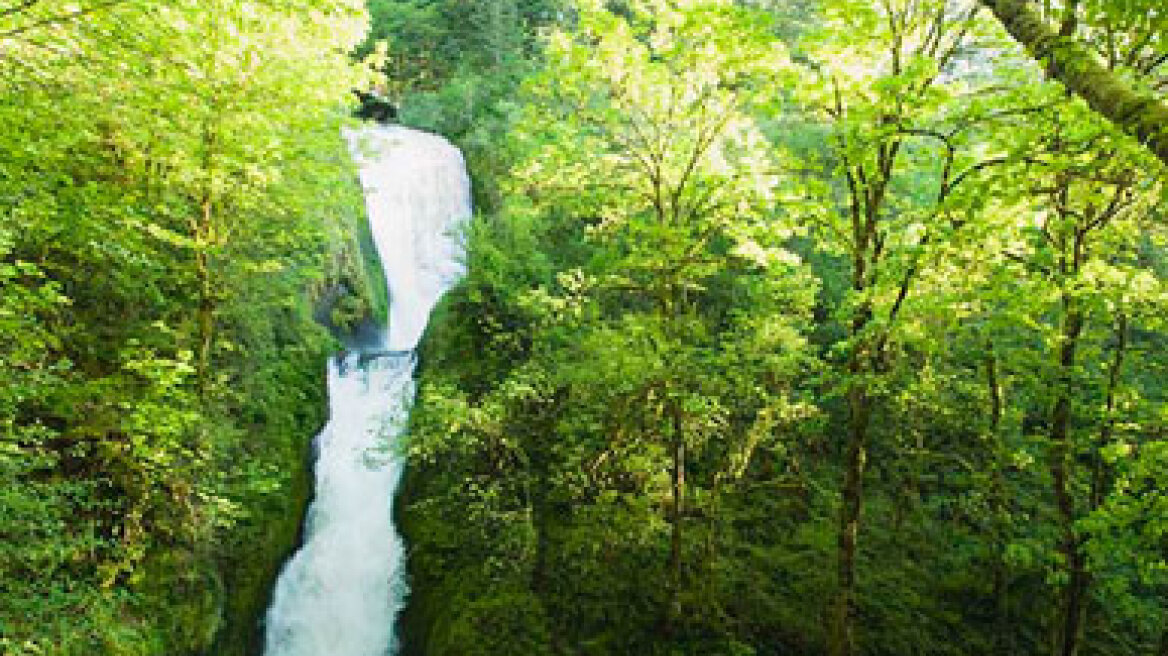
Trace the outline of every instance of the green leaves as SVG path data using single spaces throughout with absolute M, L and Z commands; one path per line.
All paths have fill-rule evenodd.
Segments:
M 852 554 L 857 653 L 1020 653 L 1046 650 L 1068 590 L 1084 581 L 1075 543 L 1091 575 L 1084 650 L 1117 655 L 1152 650 L 1161 638 L 1163 587 L 1155 548 L 1163 482 L 1154 476 L 1163 424 L 1163 187 L 1147 154 L 1050 83 L 972 0 L 760 2 L 638 0 L 582 3 L 549 30 L 545 50 L 510 72 L 463 73 L 425 108 L 470 129 L 468 157 L 488 201 L 471 241 L 469 278 L 448 300 L 429 337 L 413 440 L 427 463 L 411 474 L 419 582 L 444 609 L 429 630 L 466 625 L 496 599 L 491 590 L 523 590 L 521 604 L 536 598 L 530 627 L 597 653 L 724 653 L 740 647 L 810 653 L 827 649 L 823 611 L 830 608 L 849 520 L 861 536 Z M 1133 47 L 1139 12 L 1081 2 L 1082 41 L 1119 53 Z M 509 86 L 517 70 L 530 71 L 516 92 L 493 102 L 483 90 Z M 1074 509 L 1068 520 L 1059 497 L 1064 488 Z
M 304 467 L 302 451 L 322 411 L 319 370 L 330 340 L 311 322 L 310 287 L 337 276 L 351 223 L 361 216 L 362 203 L 338 133 L 353 87 L 363 85 L 369 73 L 347 57 L 364 30 L 364 4 L 356 0 L 211 2 L 132 0 L 121 2 L 43 0 L 0 8 L 0 149 L 7 154 L 0 166 L 0 379 L 0 537 L 7 548 L 0 549 L 0 651 L 31 654 L 178 653 L 208 650 L 225 602 L 227 621 L 249 627 L 266 598 L 265 581 L 295 537 L 302 489 L 292 489 Z M 221 580 L 231 580 L 232 598 L 222 600 Z

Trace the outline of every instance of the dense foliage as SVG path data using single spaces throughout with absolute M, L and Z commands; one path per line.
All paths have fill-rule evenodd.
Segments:
M 6 654 L 245 654 L 277 566 L 294 541 L 307 489 L 306 446 L 324 414 L 322 361 L 333 341 L 313 319 L 312 298 L 334 297 L 345 286 L 355 294 L 365 287 L 351 229 L 362 216 L 359 193 L 338 133 L 352 91 L 364 75 L 347 54 L 362 37 L 366 16 L 361 3 L 339 0 L 300 3 L 224 0 L 129 0 L 122 2 L 9 2 L 0 11 L 0 310 L 0 650 Z M 350 301 L 341 313 L 362 314 L 361 302 Z
M 469 156 L 480 215 L 468 234 L 468 276 L 444 301 L 427 336 L 399 515 L 409 544 L 412 597 L 403 622 L 406 652 L 429 655 L 598 654 L 1045 654 L 1168 655 L 1168 205 L 1165 162 L 1168 16 L 1156 0 L 372 0 L 12 0 L 0 9 L 0 605 L 0 654 L 248 655 L 276 566 L 294 542 L 307 490 L 305 447 L 323 413 L 322 359 L 334 343 L 318 322 L 340 326 L 384 309 L 359 250 L 360 198 L 337 134 L 356 90 L 389 101 L 403 122 L 453 136 Z
M 1116 82 L 1164 101 L 1163 12 L 1107 2 L 625 0 L 546 2 L 376 1 L 404 121 L 448 131 L 468 149 L 481 215 L 469 236 L 469 276 L 444 302 L 427 338 L 401 512 L 410 546 L 413 598 L 404 623 L 409 652 L 421 654 L 1160 654 L 1168 650 L 1168 459 L 1166 176 L 1153 139 L 1083 101 L 1050 51 L 1084 53 Z M 993 6 L 1022 5 L 1063 40 L 1044 55 L 1004 28 Z

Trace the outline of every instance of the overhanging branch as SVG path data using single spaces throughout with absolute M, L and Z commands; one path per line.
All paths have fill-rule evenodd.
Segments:
M 1049 74 L 1085 101 L 1096 112 L 1136 139 L 1168 167 L 1168 103 L 1154 95 L 1135 88 L 1114 71 L 1107 69 L 1089 49 L 1069 38 L 1062 37 L 1051 28 L 1026 0 L 979 0 L 990 9 L 1013 38 L 1023 45 L 1034 58 L 1045 65 Z

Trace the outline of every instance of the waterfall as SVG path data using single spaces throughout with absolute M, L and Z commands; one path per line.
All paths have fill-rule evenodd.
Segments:
M 403 544 L 392 523 L 392 498 L 403 467 L 391 444 L 403 429 L 413 397 L 414 350 L 438 297 L 463 274 L 459 230 L 471 214 L 469 183 L 460 151 L 440 137 L 395 126 L 361 128 L 345 135 L 360 170 L 370 224 L 391 297 L 387 334 L 374 346 L 330 361 L 328 372 L 330 419 L 316 439 L 315 495 L 306 518 L 304 543 L 281 571 L 266 618 L 265 656 L 388 656 L 396 652 L 393 626 L 406 594 Z

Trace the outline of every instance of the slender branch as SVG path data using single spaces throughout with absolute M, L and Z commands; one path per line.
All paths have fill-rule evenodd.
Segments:
M 949 187 L 950 192 L 964 181 L 971 175 L 986 169 L 990 167 L 1011 162 L 1010 158 L 1004 156 L 988 159 L 971 166 L 955 177 Z
M 1009 33 L 1027 49 L 1033 58 L 1047 64 L 1048 74 L 1086 101 L 1093 110 L 1139 141 L 1168 166 L 1168 102 L 1138 89 L 1117 73 L 1107 69 L 1094 52 L 1074 40 L 1060 37 L 1025 0 L 979 0 L 991 10 Z

